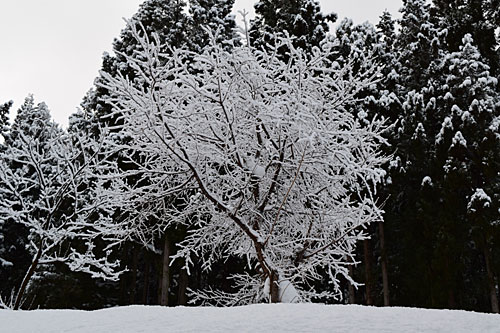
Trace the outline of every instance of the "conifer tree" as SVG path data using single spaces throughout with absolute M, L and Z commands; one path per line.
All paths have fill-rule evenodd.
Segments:
M 161 45 L 169 45 L 175 47 L 179 47 L 186 44 L 186 28 L 188 21 L 185 11 L 185 2 L 182 0 L 146 0 L 140 7 L 138 11 L 133 17 L 137 29 L 144 31 L 150 40 L 154 39 L 153 34 L 157 36 Z M 104 54 L 101 70 L 114 76 L 119 74 L 129 78 L 132 82 L 135 77 L 134 71 L 128 66 L 126 56 L 133 56 L 137 52 L 141 51 L 143 46 L 138 44 L 132 33 L 131 26 L 127 25 L 122 31 L 119 38 L 115 39 L 113 46 L 114 55 Z M 104 97 L 111 95 L 109 91 L 98 84 L 102 81 L 102 77 L 96 78 L 96 88 L 90 91 L 85 97 L 82 103 L 84 111 L 97 117 L 95 121 L 112 124 L 117 120 L 105 119 L 111 113 L 111 106 L 103 102 Z M 169 50 L 162 50 L 166 52 Z
M 431 141 L 433 129 L 433 103 L 435 92 L 434 74 L 438 76 L 443 55 L 442 42 L 444 33 L 431 22 L 430 7 L 425 0 L 405 0 L 403 3 L 400 33 L 394 41 L 392 37 L 392 24 L 388 15 L 384 15 L 380 24 L 382 39 L 382 48 L 388 50 L 381 55 L 385 65 L 380 96 L 374 99 L 372 107 L 388 117 L 394 125 L 388 136 L 394 158 L 388 168 L 387 186 L 383 189 L 387 197 L 385 219 L 387 238 L 395 241 L 388 241 L 387 250 L 391 263 L 391 281 L 398 281 L 393 296 L 406 304 L 428 306 L 429 294 L 432 294 L 432 288 L 428 288 L 429 293 L 415 292 L 415 286 L 423 287 L 433 281 L 431 266 L 428 260 L 432 259 L 432 248 L 422 244 L 432 243 L 434 235 L 430 218 L 432 208 L 432 189 L 427 181 L 432 167 L 432 152 Z
M 310 52 L 313 46 L 318 46 L 325 38 L 329 30 L 328 22 L 332 23 L 336 21 L 337 15 L 332 13 L 324 15 L 321 11 L 319 2 L 315 0 L 280 0 L 276 1 L 272 0 L 259 0 L 255 5 L 256 18 L 251 21 L 250 38 L 252 45 L 258 49 L 265 48 L 267 44 L 274 44 L 276 37 L 282 36 L 285 31 L 294 39 L 293 46 L 303 48 L 306 52 Z
M 434 0 L 434 21 L 448 31 L 446 38 L 450 51 L 453 52 L 458 51 L 462 43 L 462 37 L 467 33 L 471 34 L 481 54 L 489 66 L 492 74 L 498 74 L 499 64 L 499 60 L 496 51 L 498 44 L 496 39 L 495 32 L 498 26 L 498 7 L 500 4 L 497 0 Z
M 432 66 L 435 61 L 440 58 L 440 52 L 442 49 L 442 44 L 446 31 L 436 26 L 431 19 L 430 4 L 425 0 L 403 0 L 403 6 L 401 10 L 402 16 L 400 20 L 401 29 L 396 42 L 396 46 L 398 50 L 398 60 L 401 66 L 400 70 L 401 78 L 405 81 L 400 83 L 405 87 L 407 92 L 413 89 L 419 89 L 425 86 L 432 72 Z
M 234 17 L 231 13 L 234 4 L 234 0 L 193 0 L 189 2 L 189 11 L 190 15 L 189 19 L 188 36 L 188 47 L 195 52 L 200 52 L 210 39 L 209 31 L 212 33 L 217 33 L 217 42 L 221 43 L 227 47 L 232 47 L 234 42 L 238 42 L 238 35 L 236 29 L 236 23 Z
M 446 109 L 448 113 L 444 119 L 436 139 L 437 150 L 444 171 L 443 190 L 446 202 L 459 202 L 454 211 L 456 221 L 463 221 L 468 227 L 475 243 L 484 256 L 490 293 L 491 311 L 499 312 L 495 272 L 491 263 L 491 250 L 494 241 L 495 227 L 498 218 L 493 212 L 498 212 L 498 185 L 500 181 L 500 138 L 499 134 L 500 124 L 500 95 L 497 90 L 498 80 L 490 75 L 488 66 L 481 61 L 481 55 L 470 34 L 466 34 L 458 52 L 451 53 L 446 59 L 448 73 L 443 91 Z

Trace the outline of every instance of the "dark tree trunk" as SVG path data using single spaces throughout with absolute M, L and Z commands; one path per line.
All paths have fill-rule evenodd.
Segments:
M 451 309 L 455 309 L 457 307 L 456 304 L 455 293 L 453 288 L 450 288 L 448 291 L 448 308 Z
M 144 281 L 142 297 L 142 304 L 146 305 L 148 304 L 149 284 L 150 264 L 150 259 L 148 254 L 146 252 L 144 259 Z
M 388 275 L 388 269 L 387 254 L 386 250 L 385 241 L 384 222 L 379 222 L 379 235 L 381 255 L 381 266 L 382 274 L 383 290 L 384 302 L 384 306 L 389 306 L 390 304 L 389 288 Z
M 186 270 L 185 269 L 181 269 L 179 278 L 178 299 L 178 305 L 183 305 L 183 306 L 187 305 L 187 297 L 186 293 L 188 285 L 188 275 Z
M 364 250 L 365 268 L 365 277 L 366 305 L 373 305 L 372 290 L 373 290 L 372 285 L 372 280 L 373 282 L 372 276 L 371 257 L 371 253 L 370 244 L 368 239 L 367 239 L 363 241 Z
M 161 288 L 161 292 L 160 305 L 164 306 L 168 306 L 168 294 L 170 283 L 170 246 L 168 236 L 165 232 L 164 240 L 164 244 L 162 264 L 162 271 Z
M 132 250 L 132 256 L 133 254 L 132 262 L 131 277 L 130 294 L 129 304 L 134 304 L 136 301 L 136 296 L 137 276 L 138 255 L 138 250 L 136 245 L 133 245 Z
M 122 305 L 126 305 L 129 300 L 129 298 L 127 294 L 128 290 L 128 274 L 121 274 L 120 277 L 119 286 L 120 290 L 119 297 L 119 304 Z M 129 261 L 128 262 L 129 256 L 130 245 L 129 243 L 125 243 L 123 247 L 123 249 L 121 253 L 121 262 L 125 264 L 126 265 Z
M 279 286 L 278 281 L 279 283 L 279 277 L 277 273 L 273 272 L 271 272 L 270 283 L 270 299 L 271 303 L 278 303 L 282 300 L 280 300 L 279 291 Z
M 349 282 L 348 283 L 349 300 L 349 304 L 356 304 L 355 293 L 355 289 L 353 284 Z M 354 276 L 354 272 L 353 265 L 349 265 L 349 275 L 353 280 Z
M 487 273 L 489 288 L 490 299 L 491 305 L 491 309 L 493 313 L 499 313 L 499 307 L 496 289 L 496 285 L 495 278 L 491 265 L 490 260 L 490 256 L 487 244 L 485 243 L 483 251 L 484 251 L 485 262 Z

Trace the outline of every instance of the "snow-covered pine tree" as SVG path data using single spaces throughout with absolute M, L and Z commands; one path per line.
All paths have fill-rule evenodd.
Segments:
M 231 14 L 235 0 L 190 0 L 189 7 L 188 46 L 192 51 L 199 52 L 205 47 L 210 39 L 209 32 L 217 33 L 217 41 L 229 48 L 233 47 L 233 44 L 238 44 L 239 40 L 239 36 L 237 31 L 237 27 L 234 16 Z
M 83 185 L 88 184 L 88 177 L 94 177 L 98 145 L 88 140 L 69 136 L 52 121 L 47 107 L 43 102 L 35 106 L 33 97 L 29 96 L 19 110 L 6 141 L 5 148 L 0 157 L 0 220 L 8 228 L 16 228 L 16 232 L 9 235 L 14 238 L 4 241 L 20 243 L 21 251 L 27 249 L 32 258 L 31 262 L 20 269 L 25 271 L 24 277 L 14 283 L 16 290 L 13 308 L 18 310 L 24 301 L 25 293 L 34 274 L 41 265 L 47 265 L 57 262 L 64 262 L 73 270 L 87 272 L 97 277 L 116 279 L 119 273 L 115 272 L 116 263 L 109 263 L 106 259 L 106 253 L 101 253 L 102 257 L 95 257 L 93 241 L 104 235 L 102 226 L 87 224 L 87 217 L 97 212 L 98 202 L 89 198 L 97 198 L 96 194 L 87 195 L 91 189 Z M 18 258 L 6 258 L 16 265 L 27 264 Z M 83 239 L 83 247 L 77 248 L 71 243 L 77 239 Z
M 251 21 L 250 38 L 252 45 L 258 49 L 265 48 L 275 43 L 277 37 L 283 37 L 285 30 L 290 37 L 294 39 L 293 46 L 302 48 L 307 53 L 311 52 L 312 47 L 317 46 L 325 39 L 329 30 L 328 24 L 336 21 L 337 15 L 333 13 L 324 15 L 321 11 L 319 2 L 315 0 L 259 0 L 255 5 L 255 11 L 256 15 L 255 19 Z M 286 49 L 279 52 L 285 53 Z
M 488 66 L 481 60 L 483 59 L 470 34 L 466 34 L 463 38 L 459 51 L 450 54 L 446 59 L 447 76 L 443 89 L 445 110 L 449 112 L 443 120 L 440 131 L 436 137 L 436 143 L 438 156 L 444 170 L 443 191 L 449 201 L 460 202 L 459 207 L 454 211 L 456 220 L 468 224 L 477 247 L 484 255 L 490 295 L 491 309 L 495 314 L 499 312 L 495 271 L 491 265 L 492 250 L 500 240 L 495 238 L 498 219 L 500 171 L 500 95 L 498 91 L 498 80 L 490 75 Z
M 424 0 L 404 0 L 402 9 L 401 28 L 392 48 L 382 43 L 382 47 L 391 50 L 384 55 L 387 68 L 383 81 L 387 80 L 387 88 L 382 83 L 380 96 L 373 99 L 373 107 L 389 118 L 395 124 L 388 138 L 391 143 L 395 158 L 389 167 L 386 187 L 382 191 L 387 197 L 385 217 L 387 238 L 395 240 L 387 244 L 394 280 L 399 282 L 393 293 L 396 298 L 413 305 L 428 306 L 429 295 L 437 288 L 429 287 L 433 282 L 432 267 L 428 258 L 432 258 L 432 248 L 426 244 L 433 244 L 434 237 L 431 206 L 433 198 L 432 188 L 423 183 L 423 179 L 427 180 L 432 168 L 432 140 L 434 128 L 435 78 L 439 79 L 440 68 L 444 53 L 442 41 L 447 32 L 438 28 L 431 22 L 430 5 Z M 421 289 L 428 290 L 428 294 L 414 292 Z M 389 36 L 391 30 L 389 22 Z
M 377 25 L 378 41 L 378 51 L 377 56 L 378 62 L 381 67 L 381 79 L 377 85 L 378 89 L 371 100 L 367 100 L 366 106 L 371 114 L 385 117 L 391 125 L 387 133 L 388 141 L 392 142 L 396 136 L 396 124 L 400 116 L 402 108 L 402 104 L 398 95 L 398 87 L 399 79 L 396 51 L 394 45 L 397 37 L 395 26 L 395 21 L 392 16 L 388 11 L 384 11 L 381 16 Z M 390 223 L 395 219 L 387 215 L 391 213 L 391 209 L 386 209 L 384 221 L 378 224 L 378 242 L 380 249 L 380 267 L 382 278 L 382 286 L 384 302 L 384 306 L 389 306 L 391 301 L 390 293 L 389 272 L 389 255 L 388 244 L 385 230 L 395 228 Z M 387 190 L 391 187 L 380 185 L 380 197 L 391 199 L 391 193 Z M 390 146 L 383 148 L 387 155 L 394 154 L 394 148 Z M 390 168 L 385 183 L 390 185 L 392 177 Z
M 446 29 L 438 27 L 432 22 L 430 14 L 430 4 L 425 0 L 403 0 L 403 6 L 401 9 L 402 17 L 399 22 L 401 26 L 400 32 L 396 41 L 396 47 L 398 51 L 398 61 L 400 64 L 400 78 L 405 81 L 401 83 L 407 92 L 413 89 L 417 91 L 426 85 L 429 78 L 432 74 L 432 64 L 441 57 L 440 52 L 442 48 L 443 41 L 447 33 Z
M 366 127 L 344 108 L 357 92 L 371 84 L 375 74 L 364 73 L 346 78 L 347 67 L 333 71 L 328 59 L 332 50 L 315 50 L 310 61 L 301 51 L 291 47 L 289 39 L 284 41 L 290 49 L 291 63 L 283 62 L 278 55 L 270 57 L 252 47 L 240 47 L 228 52 L 216 43 L 196 57 L 192 65 L 198 68 L 195 76 L 185 61 L 190 55 L 178 50 L 167 62 L 158 58 L 157 45 L 150 45 L 139 58 L 128 58 L 129 62 L 145 80 L 147 88 L 138 89 L 125 80 L 106 75 L 106 88 L 117 92 L 110 102 L 116 106 L 116 112 L 125 114 L 122 131 L 134 139 L 127 148 L 141 154 L 140 167 L 135 173 L 147 186 L 135 187 L 125 182 L 121 171 L 108 177 L 113 183 L 108 200 L 116 200 L 116 206 L 122 207 L 121 231 L 128 227 L 130 233 L 141 234 L 146 241 L 152 230 L 142 228 L 151 217 L 168 226 L 178 224 L 188 226 L 188 236 L 179 244 L 180 250 L 173 258 L 185 258 L 189 266 L 193 257 L 200 258 L 206 271 L 218 260 L 234 256 L 247 259 L 247 273 L 233 276 L 238 292 L 234 294 L 199 291 L 198 300 L 229 305 L 253 303 L 263 300 L 289 302 L 339 295 L 338 274 L 350 280 L 347 269 L 356 241 L 364 237 L 363 226 L 379 220 L 381 211 L 376 206 L 372 190 L 384 175 L 381 165 L 387 160 L 379 153 L 384 125 L 374 120 Z M 332 284 L 329 290 L 314 290 L 310 282 L 320 278 L 319 269 L 327 273 Z M 182 206 L 173 203 L 170 198 L 185 199 Z M 123 148 L 110 141 L 110 150 Z
M 450 52 L 458 51 L 462 43 L 463 36 L 468 33 L 471 34 L 483 58 L 490 67 L 490 72 L 494 75 L 499 74 L 499 60 L 496 51 L 499 44 L 495 35 L 495 30 L 499 27 L 497 15 L 499 11 L 498 6 L 500 3 L 496 0 L 433 0 L 433 20 L 443 28 L 449 30 L 446 39 Z

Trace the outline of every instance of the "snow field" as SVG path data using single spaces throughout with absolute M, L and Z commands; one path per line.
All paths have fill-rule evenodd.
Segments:
M 381 308 L 352 305 L 288 304 L 260 305 L 226 308 L 202 307 L 183 307 L 169 308 L 154 306 L 138 306 L 120 307 L 94 311 L 56 310 L 14 311 L 0 310 L 0 333 L 55 332 L 89 332 L 96 333 L 120 332 L 124 333 L 135 332 L 454 332 L 500 332 L 500 315 L 453 310 L 437 310 L 389 307 Z

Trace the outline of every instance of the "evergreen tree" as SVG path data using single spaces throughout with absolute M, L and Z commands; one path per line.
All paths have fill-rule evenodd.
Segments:
M 493 212 L 498 212 L 498 187 L 500 180 L 500 138 L 499 134 L 500 104 L 500 95 L 497 91 L 498 80 L 490 75 L 489 67 L 481 61 L 481 55 L 470 34 L 466 34 L 458 52 L 451 53 L 445 60 L 449 71 L 443 91 L 445 97 L 444 105 L 449 112 L 444 119 L 436 139 L 437 150 L 444 172 L 443 184 L 444 200 L 449 203 L 454 203 L 453 209 L 449 205 L 447 209 L 453 212 L 455 221 L 463 221 L 468 227 L 477 247 L 484 256 L 490 293 L 491 311 L 498 312 L 498 305 L 496 279 L 491 260 L 492 255 L 491 250 L 494 240 L 496 217 Z
M 444 29 L 448 31 L 446 38 L 449 48 L 451 52 L 458 51 L 461 45 L 463 36 L 467 33 L 472 35 L 480 52 L 490 67 L 491 72 L 498 75 L 499 65 L 499 61 L 496 49 L 498 46 L 498 41 L 496 40 L 495 31 L 499 25 L 498 16 L 500 2 L 496 0 L 433 0 L 435 13 L 433 19 Z
M 259 0 L 255 5 L 255 11 L 256 15 L 255 19 L 251 21 L 250 38 L 252 45 L 258 49 L 265 48 L 267 44 L 274 44 L 275 38 L 283 35 L 285 30 L 293 40 L 293 46 L 302 48 L 309 53 L 314 46 L 319 46 L 321 42 L 325 39 L 329 29 L 328 22 L 334 23 L 338 16 L 332 13 L 326 15 L 321 12 L 319 2 L 315 0 L 280 0 L 276 1 L 272 0 Z
M 394 158 L 388 167 L 387 185 L 383 190 L 387 197 L 385 219 L 387 238 L 387 255 L 391 263 L 391 281 L 395 281 L 396 287 L 391 291 L 396 304 L 410 304 L 414 306 L 432 306 L 431 295 L 436 288 L 431 284 L 434 280 L 431 263 L 433 250 L 434 225 L 431 218 L 435 193 L 430 183 L 433 166 L 431 139 L 433 135 L 435 88 L 434 78 L 439 76 L 443 54 L 442 43 L 444 33 L 431 22 L 430 7 L 425 0 L 405 0 L 402 10 L 401 31 L 394 41 L 392 33 L 393 25 L 388 15 L 383 15 L 379 28 L 382 39 L 382 48 L 386 50 L 382 56 L 385 65 L 380 96 L 373 99 L 372 107 L 391 121 L 394 125 L 388 136 Z M 424 294 L 421 289 L 429 291 Z
M 441 57 L 440 53 L 442 49 L 442 45 L 443 39 L 446 34 L 446 30 L 441 29 L 434 24 L 431 19 L 430 4 L 425 0 L 403 0 L 403 6 L 401 10 L 402 16 L 399 22 L 401 26 L 401 30 L 396 41 L 396 45 L 398 52 L 398 61 L 400 64 L 399 72 L 403 81 L 401 83 L 407 92 L 414 89 L 417 90 L 425 86 L 430 76 L 432 75 L 434 62 Z
M 200 52 L 210 39 L 209 32 L 213 33 L 217 33 L 217 42 L 221 43 L 229 48 L 232 47 L 234 42 L 238 43 L 238 35 L 236 29 L 236 23 L 234 17 L 231 13 L 234 4 L 234 0 L 193 0 L 189 2 L 189 11 L 190 15 L 189 19 L 188 42 L 188 47 L 195 52 Z

